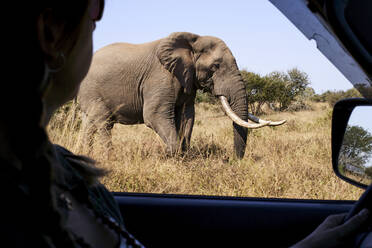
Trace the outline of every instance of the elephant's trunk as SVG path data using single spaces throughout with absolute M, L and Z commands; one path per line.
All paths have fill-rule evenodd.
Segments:
M 226 113 L 233 121 L 234 143 L 234 147 L 235 153 L 238 158 L 243 158 L 244 156 L 246 145 L 247 135 L 248 131 L 247 128 L 257 128 L 268 124 L 254 124 L 248 123 L 248 113 L 247 96 L 245 88 L 244 82 L 240 80 L 232 87 L 224 88 L 229 90 L 227 90 L 221 94 L 218 94 L 221 101 L 223 107 Z
M 233 120 L 234 140 L 234 147 L 235 153 L 238 158 L 243 158 L 245 152 L 247 136 L 248 131 L 247 128 L 252 128 L 250 129 L 258 128 L 266 126 L 275 126 L 283 124 L 287 121 L 285 120 L 273 122 L 273 121 L 262 120 L 248 112 L 247 95 L 244 83 L 241 79 L 239 82 L 232 87 L 228 88 L 228 90 L 223 93 L 218 94 L 218 91 L 217 94 L 227 115 Z M 248 119 L 252 121 L 256 123 L 249 123 Z

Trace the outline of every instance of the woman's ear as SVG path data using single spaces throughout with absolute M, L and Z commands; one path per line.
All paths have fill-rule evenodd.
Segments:
M 194 54 L 192 44 L 197 40 L 199 36 L 191 33 L 183 32 L 177 32 L 172 34 L 166 38 L 162 40 L 157 51 L 157 55 L 162 65 L 176 77 L 184 88 L 187 94 L 191 94 L 194 87 L 194 81 L 196 77 L 195 72 Z
M 63 29 L 63 25 L 59 24 L 53 17 L 52 11 L 51 9 L 47 9 L 41 13 L 38 18 L 37 23 L 37 33 L 40 47 L 45 56 L 46 63 L 52 63 L 60 56 L 61 50 L 58 46 L 58 42 L 60 41 Z

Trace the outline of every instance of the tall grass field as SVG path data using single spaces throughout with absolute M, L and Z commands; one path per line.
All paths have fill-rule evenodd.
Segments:
M 61 108 L 53 117 L 48 127 L 48 132 L 52 142 L 59 144 L 78 154 L 88 155 L 97 161 L 97 166 L 107 169 L 109 173 L 100 180 L 112 191 L 176 194 L 208 195 L 275 198 L 354 200 L 360 197 L 362 190 L 337 178 L 332 170 L 331 159 L 331 120 L 332 110 L 327 103 L 311 103 L 311 110 L 292 112 L 269 112 L 260 118 L 274 120 L 286 119 L 288 123 L 277 127 L 266 127 L 249 131 L 244 159 L 239 160 L 233 157 L 233 139 L 232 122 L 224 113 L 218 104 L 200 103 L 196 105 L 196 115 L 190 150 L 182 155 L 170 157 L 165 154 L 162 140 L 150 129 L 144 125 L 127 126 L 116 124 L 112 131 L 112 150 L 108 151 L 107 146 L 96 141 L 90 148 L 84 141 L 84 128 L 81 122 L 78 104 L 70 103 Z

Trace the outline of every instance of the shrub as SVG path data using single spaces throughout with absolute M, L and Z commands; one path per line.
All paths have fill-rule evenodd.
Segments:
M 218 101 L 217 100 L 212 94 L 208 92 L 204 92 L 201 90 L 197 90 L 196 95 L 195 102 L 198 103 L 203 103 L 201 102 L 207 103 L 214 104 Z
M 329 90 L 319 95 L 314 95 L 312 98 L 313 101 L 320 102 L 327 102 L 332 108 L 335 104 L 335 103 L 342 99 L 348 98 L 361 97 L 361 94 L 354 88 L 352 88 L 346 91 L 341 90 L 335 91 L 329 91 Z
M 346 128 L 342 145 L 340 151 L 339 159 L 339 163 L 345 166 L 350 165 L 360 168 L 364 170 L 366 164 L 369 160 L 370 156 L 372 153 L 372 134 L 362 127 L 356 125 L 352 126 L 348 125 Z
M 291 104 L 286 110 L 287 111 L 293 112 L 300 111 L 309 110 L 313 110 L 313 108 L 304 101 L 300 100 L 298 101 L 296 101 Z
M 304 93 L 310 83 L 307 74 L 303 72 L 296 68 L 287 71 L 287 73 L 279 72 L 273 72 L 266 76 L 273 86 L 272 88 L 272 92 L 274 98 L 279 104 L 279 108 L 278 110 L 282 111 L 287 109 L 296 99 L 304 95 Z
M 248 97 L 247 101 L 250 110 L 253 114 L 257 115 L 261 113 L 262 113 L 262 107 L 265 103 L 274 101 L 269 97 L 273 96 L 270 93 L 270 86 L 266 79 L 258 74 L 255 73 L 242 70 L 241 73 L 243 80 L 244 80 Z
M 265 76 L 243 70 L 241 72 L 242 77 L 245 82 L 248 96 L 248 103 L 252 113 L 257 114 L 262 113 L 262 106 L 265 104 L 269 105 L 272 109 L 281 111 L 288 109 L 291 104 L 296 101 L 300 101 L 304 102 L 305 98 L 308 98 L 314 94 L 314 90 L 308 86 L 310 83 L 306 73 L 295 68 L 290 70 L 285 73 L 281 72 L 273 72 Z

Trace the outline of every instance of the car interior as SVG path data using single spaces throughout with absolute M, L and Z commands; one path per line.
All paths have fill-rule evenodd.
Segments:
M 310 234 L 328 215 L 347 212 L 352 216 L 365 206 L 369 207 L 371 203 L 369 187 L 366 192 L 358 202 L 347 200 L 317 200 L 235 197 L 133 193 L 115 192 L 115 198 L 119 204 L 127 229 L 147 247 L 238 247 L 242 246 L 255 247 L 289 247 Z M 332 35 L 345 52 L 358 63 L 359 67 L 366 76 L 366 80 L 370 82 L 372 71 L 372 38 L 370 30 L 370 25 L 372 17 L 372 2 L 368 0 L 293 0 L 284 2 L 272 0 L 271 3 L 275 5 L 291 20 L 290 13 L 296 13 L 301 16 L 302 12 L 316 16 L 326 32 Z M 350 116 L 355 108 L 363 107 L 372 105 L 372 101 L 365 99 L 353 99 L 339 102 L 334 108 L 332 130 L 332 158 L 334 171 L 340 178 L 359 187 L 366 188 L 369 184 L 368 176 L 363 176 L 367 181 L 360 180 L 360 176 L 354 173 L 345 173 L 346 169 L 341 167 L 339 160 L 344 135 Z M 360 92 L 368 98 L 368 91 L 365 86 Z M 363 242 L 359 240 L 355 247 L 363 247 Z
M 348 167 L 340 160 L 344 145 L 344 136 L 355 109 L 366 107 L 371 111 L 372 101 L 368 99 L 370 92 L 365 82 L 371 83 L 372 77 L 372 36 L 370 25 L 372 18 L 372 1 L 368 0 L 268 0 L 275 6 L 302 32 L 309 38 L 314 36 L 306 34 L 306 30 L 298 20 L 307 16 L 316 17 L 323 32 L 333 37 L 338 45 L 344 52 L 343 56 L 347 56 L 358 64 L 358 68 L 353 68 L 345 75 L 366 98 L 354 99 L 347 99 L 339 102 L 335 105 L 332 118 L 332 162 L 334 171 L 339 178 L 366 190 L 358 202 L 350 200 L 326 200 L 282 199 L 247 197 L 212 196 L 114 192 L 115 199 L 118 203 L 128 231 L 147 247 L 289 247 L 309 235 L 328 215 L 349 212 L 348 219 L 365 207 L 370 208 L 372 203 L 370 185 L 371 179 L 368 174 L 358 174 Z M 319 49 L 342 71 L 348 70 L 347 63 L 341 64 L 337 57 L 329 57 L 333 48 L 319 44 Z M 363 240 L 370 235 L 366 227 L 355 242 L 355 247 L 364 247 Z M 363 83 L 357 80 L 363 78 Z

